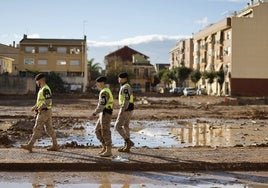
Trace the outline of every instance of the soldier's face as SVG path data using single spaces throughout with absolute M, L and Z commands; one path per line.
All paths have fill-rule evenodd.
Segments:
M 36 84 L 39 88 L 40 86 L 40 80 L 36 80 Z
M 124 78 L 120 78 L 119 76 L 118 81 L 120 84 L 127 82 L 126 81 L 126 79 Z
M 96 82 L 96 85 L 99 90 L 101 90 L 104 84 L 103 82 Z

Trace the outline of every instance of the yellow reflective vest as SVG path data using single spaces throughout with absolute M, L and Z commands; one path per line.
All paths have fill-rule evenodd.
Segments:
M 114 102 L 113 96 L 110 89 L 108 88 L 103 88 L 100 93 L 100 98 L 102 95 L 101 93 L 103 92 L 107 92 L 109 96 L 109 98 L 107 102 L 106 100 L 105 108 L 110 109 L 114 108 L 113 107 L 113 100 Z
M 123 85 L 122 85 L 120 90 L 119 99 L 119 105 L 123 105 L 125 103 L 125 99 L 130 100 L 127 102 L 132 103 L 134 102 L 134 98 L 132 92 L 130 92 L 131 90 L 131 86 L 127 83 Z
M 45 104 L 45 103 L 47 99 L 51 99 L 52 98 L 52 94 L 50 89 L 48 85 L 46 85 L 41 88 L 40 89 L 38 92 L 36 104 L 35 106 L 39 109 L 40 107 L 43 108 L 51 109 L 52 107 L 52 100 L 49 100 L 51 101 L 47 104 Z

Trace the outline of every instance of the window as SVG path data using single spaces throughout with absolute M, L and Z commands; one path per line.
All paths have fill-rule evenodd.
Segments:
M 228 31 L 227 34 L 226 38 L 229 39 L 231 39 L 231 31 Z
M 25 52 L 28 53 L 35 53 L 35 47 L 31 46 L 26 46 L 25 48 Z
M 73 66 L 79 66 L 80 62 L 79 64 L 79 60 L 70 60 L 70 65 Z
M 67 48 L 65 47 L 58 47 L 57 49 L 57 53 L 62 54 L 66 54 L 67 52 Z
M 44 53 L 48 53 L 48 47 L 39 47 L 38 49 L 39 53 L 46 54 Z
M 231 47 L 229 47 L 227 48 L 228 54 L 229 57 L 231 54 Z
M 57 65 L 64 66 L 66 65 L 66 61 L 64 60 L 57 60 Z
M 72 47 L 74 48 L 70 48 L 70 54 L 80 54 L 80 49 L 78 48 Z
M 47 65 L 47 60 L 38 60 L 38 65 Z
M 200 44 L 196 43 L 194 45 L 194 49 L 195 53 L 197 51 L 199 51 L 199 45 Z
M 139 76 L 139 68 L 134 68 L 134 73 L 136 77 Z
M 198 64 L 199 62 L 199 58 L 200 57 L 196 56 L 194 58 L 194 64 Z
M 27 65 L 33 65 L 34 63 L 34 58 L 25 58 L 24 60 L 24 64 Z
M 149 76 L 149 71 L 146 67 L 144 70 L 144 75 L 143 76 L 144 78 L 148 78 Z

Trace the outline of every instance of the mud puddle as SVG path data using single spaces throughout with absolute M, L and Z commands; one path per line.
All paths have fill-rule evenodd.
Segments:
M 40 172 L 30 173 L 16 172 L 10 173 L 4 172 L 0 172 L 0 187 L 11 188 L 55 188 L 83 188 L 90 187 L 113 188 L 135 188 L 148 187 L 156 188 L 165 187 L 169 188 L 178 187 L 190 188 L 195 187 L 206 188 L 204 187 L 231 188 L 242 188 L 246 187 L 255 188 L 264 188 L 268 187 L 267 181 L 268 177 L 267 172 L 209 172 L 211 171 L 203 172 L 167 172 L 127 172 L 121 171 L 123 172 L 63 172 L 59 173 L 51 172 Z
M 221 121 L 215 120 L 209 120 L 211 121 L 197 119 L 199 120 L 181 120 L 159 121 L 132 121 L 130 125 L 131 129 L 131 138 L 135 143 L 135 147 L 162 148 L 177 148 L 193 146 L 227 147 L 258 146 L 268 146 L 268 127 L 266 122 L 247 120 L 242 121 L 232 120 Z M 60 145 L 79 146 L 99 146 L 100 144 L 96 137 L 94 132 L 95 122 L 91 121 L 90 122 L 78 123 L 67 129 L 57 130 L 58 140 Z M 114 122 L 112 122 L 112 141 L 114 146 L 118 147 L 124 144 L 122 139 L 118 133 L 113 129 Z M 36 143 L 37 146 L 47 146 L 51 144 L 50 138 L 46 137 Z M 16 148 L 24 141 L 18 141 L 13 144 Z

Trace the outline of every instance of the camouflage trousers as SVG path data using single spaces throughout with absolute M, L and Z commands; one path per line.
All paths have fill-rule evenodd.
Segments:
M 130 120 L 132 116 L 134 111 L 125 111 L 123 112 L 121 108 L 119 111 L 119 113 L 117 119 L 115 123 L 115 128 L 124 140 L 125 139 L 130 138 L 130 130 L 129 126 Z
M 39 113 L 37 115 L 34 128 L 33 127 L 33 132 L 32 136 L 31 141 L 34 142 L 42 136 L 42 133 L 45 127 L 45 130 L 47 133 L 52 139 L 53 143 L 56 141 L 56 135 L 52 125 L 52 110 L 48 110 L 46 111 L 42 111 Z
M 110 127 L 111 129 L 111 124 L 112 115 L 110 114 L 104 113 L 106 114 L 100 113 L 99 116 L 98 121 L 97 119 L 95 130 L 95 134 L 97 138 L 102 144 L 106 146 L 110 146 L 112 145 L 111 132 Z

